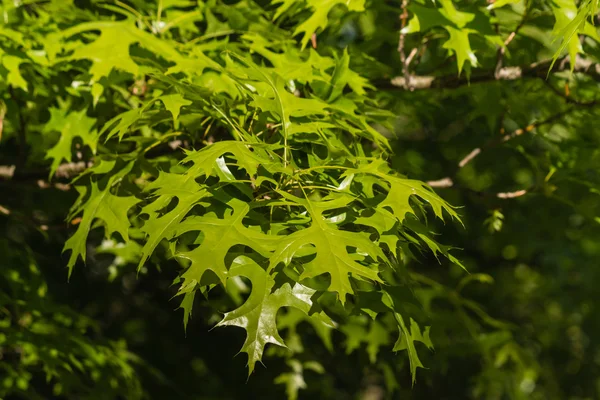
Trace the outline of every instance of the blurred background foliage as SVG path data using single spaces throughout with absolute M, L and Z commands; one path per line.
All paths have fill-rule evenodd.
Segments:
M 600 53 L 594 13 L 572 38 L 565 29 L 582 8 L 597 2 L 554 0 L 428 2 L 424 1 L 259 1 L 239 0 L 120 2 L 104 8 L 98 1 L 2 1 L 0 92 L 2 97 L 0 159 L 4 173 L 16 164 L 16 174 L 0 179 L 0 393 L 5 398 L 134 399 L 138 398 L 225 399 L 259 398 L 384 399 L 600 399 L 600 291 L 596 288 L 600 279 L 600 128 L 597 123 Z M 229 40 L 234 43 L 244 31 L 281 30 L 322 54 L 340 56 L 345 48 L 350 55 L 350 66 L 374 85 L 367 95 L 394 116 L 390 124 L 376 127 L 390 138 L 393 152 L 389 163 L 402 174 L 431 183 L 439 194 L 459 208 L 464 226 L 431 221 L 438 241 L 452 246 L 469 273 L 428 253 L 408 262 L 416 293 L 431 319 L 434 351 L 419 352 L 424 366 L 412 388 L 407 358 L 391 351 L 396 338 L 387 320 L 360 318 L 329 333 L 317 331 L 292 311 L 280 312 L 278 322 L 289 349 L 268 346 L 266 364 L 247 379 L 244 355 L 235 356 L 246 335 L 241 329 L 210 329 L 236 300 L 222 294 L 198 301 L 185 335 L 174 297 L 175 261 L 164 259 L 136 273 L 138 248 L 120 247 L 96 234 L 89 245 L 87 267 L 77 267 L 68 282 L 61 250 L 73 227 L 63 221 L 76 197 L 60 177 L 48 183 L 48 164 L 45 155 L 58 138 L 53 129 L 44 129 L 57 102 L 75 89 L 72 69 L 54 72 L 51 85 L 38 49 L 8 45 L 6 30 L 30 24 L 40 38 L 81 21 L 115 13 L 115 8 L 139 12 L 144 23 L 161 30 L 157 7 L 164 8 L 163 21 L 180 21 L 176 36 L 204 39 L 204 50 Z M 316 37 L 295 29 L 315 13 L 325 13 L 326 26 L 318 26 Z M 135 94 L 138 81 L 114 73 L 111 83 Z M 102 102 L 94 115 L 104 122 L 115 114 Z M 563 41 L 569 42 L 549 74 L 550 63 Z M 510 76 L 510 67 L 519 67 L 521 76 Z M 19 133 L 25 126 L 30 131 L 24 140 Z M 480 153 L 460 166 L 476 148 Z M 29 152 L 25 169 L 22 153 Z

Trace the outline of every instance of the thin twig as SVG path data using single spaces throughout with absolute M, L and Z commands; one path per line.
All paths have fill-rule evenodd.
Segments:
M 512 42 L 526 22 L 528 17 L 529 7 L 529 3 L 530 2 L 526 1 L 525 10 L 522 17 L 520 22 L 517 26 L 514 31 L 512 31 L 504 42 L 502 46 L 498 49 L 497 57 L 497 61 L 495 71 L 496 80 L 498 77 L 502 68 L 504 58 L 507 47 Z
M 496 139 L 489 142 L 485 146 L 474 148 L 469 154 L 459 161 L 456 172 L 463 168 L 475 159 L 483 151 L 497 146 L 525 133 L 530 132 L 540 127 L 551 123 L 579 109 L 583 106 L 590 107 L 600 104 L 599 102 L 594 101 L 587 103 L 579 103 L 577 107 L 570 107 L 563 111 L 538 122 L 533 122 L 524 128 L 520 128 L 507 135 L 505 135 L 500 139 Z M 440 188 L 448 188 L 456 186 L 454 180 L 449 176 L 441 179 L 427 182 L 431 187 Z M 527 190 L 520 190 L 513 192 L 504 192 L 496 193 L 496 197 L 503 199 L 510 199 L 523 196 L 531 191 Z
M 404 32 L 404 28 L 406 27 L 408 16 L 408 12 L 407 8 L 408 4 L 408 0 L 402 0 L 401 9 L 402 7 L 402 14 L 400 15 L 401 23 L 401 27 L 399 37 L 398 52 L 400 56 L 400 60 L 402 64 L 402 69 L 404 80 L 404 88 L 412 91 L 411 76 L 410 78 L 409 65 L 413 57 L 406 57 L 405 48 L 405 41 L 406 35 Z
M 448 177 L 439 180 L 426 182 L 433 188 L 448 188 L 454 186 L 454 183 L 452 179 Z
M 416 48 L 413 48 L 406 59 L 406 64 L 408 67 L 411 63 L 414 57 L 416 56 L 419 51 L 419 49 L 415 47 Z
M 44 181 L 48 179 L 48 169 L 44 168 L 30 169 L 18 168 L 14 165 L 0 165 L 0 182 L 6 181 L 35 182 Z M 53 183 L 68 183 L 73 178 L 82 173 L 87 169 L 93 166 L 94 159 L 92 159 L 87 162 L 82 161 L 65 163 L 58 166 L 53 178 Z M 162 156 L 166 154 L 177 153 L 181 152 L 180 148 L 186 146 L 173 146 L 178 143 L 166 142 L 163 139 L 181 134 L 181 132 L 175 132 L 162 138 L 157 144 L 143 150 L 146 159 L 154 159 Z
M 543 81 L 548 88 L 557 95 L 565 100 L 566 103 L 573 104 L 586 107 L 594 104 L 596 100 L 588 102 L 583 101 L 576 99 L 572 97 L 568 94 L 564 92 L 561 91 L 552 85 L 548 80 L 544 79 Z
M 484 71 L 480 70 L 473 71 L 470 79 L 463 75 L 459 76 L 455 74 L 440 76 L 427 75 L 423 76 L 410 76 L 412 90 L 438 89 L 455 88 L 466 85 L 496 81 L 511 81 L 526 78 L 539 78 L 546 79 L 552 60 L 548 59 L 525 66 L 518 66 L 502 67 L 499 71 L 491 70 Z M 595 64 L 578 56 L 574 65 L 574 71 L 588 76 L 596 81 L 600 81 L 600 64 Z M 389 80 L 375 81 L 374 86 L 380 90 L 406 90 L 406 80 L 404 76 L 398 76 Z M 561 72 L 570 69 L 569 61 L 565 63 L 558 63 L 554 68 L 553 72 Z
M 523 196 L 529 192 L 526 190 L 517 190 L 519 191 L 509 192 L 497 193 L 497 197 L 503 199 L 510 199 L 519 197 Z
M 4 119 L 6 114 L 6 106 L 3 100 L 1 98 L 0 100 L 0 142 L 2 138 L 2 136 L 4 123 Z
M 481 148 L 475 148 L 466 156 L 458 163 L 459 168 L 462 168 L 470 162 L 481 153 Z
M 311 36 L 311 44 L 314 49 L 318 48 L 317 47 L 317 37 L 316 33 L 313 33 Z

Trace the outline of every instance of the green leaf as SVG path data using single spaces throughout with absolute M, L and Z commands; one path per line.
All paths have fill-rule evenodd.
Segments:
M 275 283 L 274 278 L 252 260 L 244 256 L 240 256 L 234 260 L 230 270 L 230 276 L 244 276 L 252 282 L 252 291 L 249 297 L 241 307 L 225 314 L 217 326 L 237 326 L 246 329 L 247 336 L 241 351 L 248 354 L 249 376 L 254 370 L 256 362 L 261 361 L 265 346 L 270 343 L 285 347 L 284 343 L 277 330 L 276 319 L 278 310 L 283 307 L 294 307 L 305 313 L 309 311 L 312 304 L 310 298 L 315 291 L 296 283 L 292 289 L 288 282 L 273 292 L 271 291 Z
M 452 0 L 440 0 L 442 7 L 440 13 L 445 16 L 448 20 L 452 21 L 458 28 L 462 28 L 474 19 L 475 15 L 471 13 L 461 12 L 456 9 Z
M 346 48 L 342 57 L 338 59 L 336 65 L 331 82 L 331 91 L 327 102 L 332 102 L 341 95 L 347 84 L 356 94 L 362 96 L 366 94 L 365 88 L 372 88 L 366 79 L 362 77 L 355 72 L 349 69 L 349 63 L 350 59 Z
M 302 199 L 284 192 L 279 192 L 282 196 L 296 204 L 305 208 L 311 218 L 311 224 L 309 228 L 299 230 L 282 238 L 270 261 L 270 269 L 274 268 L 281 262 L 288 265 L 300 249 L 307 246 L 313 246 L 316 256 L 314 260 L 304 265 L 299 280 L 313 278 L 323 274 L 329 274 L 331 281 L 328 290 L 337 293 L 342 305 L 346 300 L 346 295 L 354 292 L 350 282 L 349 274 L 355 278 L 369 281 L 382 282 L 378 275 L 378 271 L 372 267 L 361 264 L 355 259 L 359 250 L 374 261 L 386 259 L 381 249 L 370 240 L 368 232 L 353 232 L 340 230 L 335 224 L 328 221 L 322 214 L 326 211 L 346 206 L 354 199 L 348 195 L 324 201 L 314 201 L 307 199 Z M 349 253 L 347 247 L 357 248 L 357 253 Z
M 129 51 L 131 45 L 140 41 L 138 34 L 138 30 L 132 23 L 126 22 L 85 23 L 63 32 L 63 37 L 68 37 L 80 32 L 97 29 L 101 31 L 98 39 L 89 44 L 76 48 L 73 53 L 69 57 L 70 60 L 76 60 L 87 59 L 92 61 L 93 65 L 90 69 L 90 73 L 94 82 L 100 81 L 100 78 L 108 76 L 113 69 L 117 69 L 137 75 L 139 70 L 138 66 L 131 58 Z
M 433 349 L 433 345 L 429 336 L 430 327 L 426 327 L 422 334 L 420 327 L 411 317 L 410 322 L 410 331 L 406 326 L 403 319 L 399 314 L 395 314 L 399 327 L 399 337 L 394 346 L 393 351 L 407 350 L 409 359 L 413 386 L 416 381 L 416 368 L 424 368 L 424 367 L 418 356 L 418 354 L 414 342 L 418 341 L 424 343 L 429 349 Z
M 374 320 L 369 322 L 363 318 L 353 318 L 345 323 L 340 329 L 346 336 L 346 353 L 349 354 L 360 348 L 361 344 L 366 343 L 366 350 L 369 357 L 369 361 L 374 365 L 377 361 L 377 355 L 381 347 L 386 346 L 390 343 L 390 336 L 387 327 L 379 321 Z M 365 327 L 365 323 L 369 325 L 368 329 Z
M 191 265 L 182 276 L 184 280 L 177 294 L 182 294 L 193 290 L 199 284 L 204 273 L 208 270 L 213 271 L 224 285 L 227 278 L 228 272 L 225 262 L 225 257 L 232 246 L 239 245 L 246 245 L 265 257 L 269 257 L 277 240 L 275 236 L 270 236 L 245 226 L 242 221 L 250 210 L 249 203 L 233 198 L 222 199 L 231 209 L 221 218 L 213 214 L 207 214 L 200 216 L 191 216 L 187 218 L 177 226 L 175 236 L 178 236 L 187 232 L 198 231 L 203 232 L 204 238 L 200 246 L 191 251 L 177 254 L 177 256 L 191 261 Z
M 278 328 L 281 330 L 287 329 L 291 338 L 298 337 L 297 326 L 301 323 L 305 321 L 309 323 L 313 327 L 315 332 L 320 339 L 327 350 L 333 353 L 334 347 L 332 340 L 332 331 L 336 326 L 330 318 L 323 312 L 318 313 L 316 312 L 309 316 L 305 313 L 296 309 L 292 308 L 283 315 L 278 317 Z M 300 344 L 298 352 L 303 352 L 304 350 Z M 289 350 L 294 351 L 294 349 Z
M 410 366 L 413 386 L 416 380 L 416 369 L 424 367 L 418 356 L 414 342 L 419 341 L 425 344 L 429 349 L 433 349 L 433 345 L 429 336 L 429 326 L 422 333 L 418 324 L 410 317 L 410 329 L 405 322 L 407 312 L 402 302 L 402 297 L 398 295 L 399 291 L 395 290 L 390 291 L 384 290 L 383 301 L 394 313 L 394 317 L 398 325 L 400 335 L 393 349 L 394 351 L 407 350 Z
M 25 46 L 24 35 L 20 32 L 16 31 L 5 26 L 0 26 L 0 36 L 2 36 L 9 39 L 15 43 L 22 46 Z
M 453 207 L 440 197 L 423 182 L 390 175 L 386 172 L 387 167 L 386 162 L 380 159 L 358 168 L 353 168 L 346 171 L 343 176 L 348 176 L 352 174 L 368 174 L 379 178 L 385 181 L 389 184 L 389 189 L 385 198 L 377 207 L 389 207 L 392 211 L 393 215 L 402 223 L 405 217 L 406 213 L 414 213 L 409 201 L 410 197 L 414 195 L 428 203 L 432 208 L 436 216 L 443 220 L 443 211 L 446 211 L 451 217 L 461 221 Z M 371 180 L 368 185 L 373 185 L 376 181 Z M 373 193 L 372 189 L 368 189 L 368 192 Z
M 50 120 L 44 127 L 44 133 L 55 132 L 60 132 L 59 140 L 47 153 L 46 158 L 53 160 L 50 169 L 50 176 L 52 177 L 63 160 L 70 162 L 72 161 L 72 146 L 73 142 L 77 137 L 81 138 L 83 145 L 89 146 L 93 153 L 96 154 L 97 135 L 96 131 L 92 129 L 97 120 L 87 116 L 87 110 L 75 111 L 69 112 L 67 108 L 50 108 Z
M 313 14 L 296 28 L 293 35 L 303 34 L 301 41 L 301 46 L 304 50 L 313 33 L 317 33 L 317 30 L 323 29 L 327 26 L 328 14 L 333 7 L 339 4 L 345 5 L 349 11 L 365 11 L 365 0 L 307 0 L 308 5 L 314 9 Z M 280 15 L 284 11 L 291 5 L 285 1 L 278 11 L 276 15 Z M 281 3 L 281 1 L 274 1 L 274 3 Z
M 283 52 L 277 51 L 281 47 L 277 46 L 273 46 L 272 42 L 262 35 L 255 33 L 247 33 L 242 37 L 246 40 L 251 42 L 249 46 L 250 50 L 259 54 L 270 62 L 273 66 L 272 71 L 282 77 L 286 82 L 295 81 L 302 83 L 306 83 L 316 80 L 323 79 L 324 71 L 335 65 L 333 58 L 320 56 L 314 49 L 310 49 L 310 53 L 308 58 L 304 57 L 304 54 L 291 45 L 283 47 Z
M 367 343 L 367 352 L 369 356 L 369 359 L 372 364 L 375 364 L 377 360 L 377 355 L 379 351 L 380 347 L 388 345 L 389 341 L 389 334 L 387 329 L 384 325 L 377 321 L 373 321 L 367 334 L 365 338 L 365 342 Z
M 452 51 L 457 56 L 457 61 L 458 73 L 461 73 L 466 61 L 469 61 L 471 66 L 475 67 L 478 65 L 478 61 L 471 47 L 469 40 L 469 35 L 470 31 L 466 29 L 461 29 L 461 30 L 450 27 L 446 27 L 451 37 L 444 43 L 443 47 Z
M 161 95 L 160 99 L 163 103 L 165 107 L 172 115 L 175 121 L 179 118 L 180 111 L 183 106 L 191 105 L 192 103 L 191 101 L 184 99 L 182 95 L 177 93 L 178 94 L 174 94 L 162 96 Z
M 191 319 L 193 306 L 196 292 L 195 291 L 191 291 L 186 293 L 185 292 L 184 298 L 181 303 L 179 308 L 182 308 L 184 312 L 184 331 L 187 331 L 187 327 L 190 317 Z
M 264 72 L 250 61 L 233 53 L 232 56 L 241 61 L 249 67 L 245 72 L 250 76 L 266 84 L 268 87 L 266 92 L 257 92 L 256 89 L 248 91 L 253 100 L 252 105 L 266 112 L 272 113 L 279 117 L 281 123 L 285 149 L 284 158 L 284 163 L 287 164 L 287 160 L 288 132 L 292 124 L 291 117 L 295 116 L 299 117 L 303 116 L 325 114 L 324 108 L 325 104 L 316 99 L 309 99 L 299 98 L 288 92 L 285 88 L 281 78 L 275 73 L 269 74 Z
M 247 143 L 232 141 L 223 141 L 208 146 L 199 151 L 188 151 L 187 156 L 182 162 L 183 164 L 192 163 L 184 174 L 177 174 L 161 172 L 156 180 L 146 187 L 146 192 L 152 192 L 157 198 L 156 200 L 142 209 L 142 214 L 148 214 L 149 218 L 145 223 L 141 230 L 147 234 L 146 242 L 142 251 L 142 257 L 137 268 L 141 268 L 163 239 L 170 240 L 175 237 L 179 225 L 195 205 L 211 196 L 206 187 L 198 184 L 194 179 L 212 175 L 215 171 L 215 166 L 218 171 L 223 155 L 230 153 L 236 157 L 237 164 L 244 169 L 251 177 L 255 175 L 260 164 L 269 164 L 270 160 L 260 157 L 261 153 L 259 146 L 253 153 Z M 175 197 L 178 202 L 173 209 L 165 213 L 161 213 Z M 235 180 L 229 172 L 224 178 L 231 181 Z
M 110 187 L 108 184 L 102 191 L 99 187 L 97 182 L 92 181 L 89 191 L 77 187 L 81 198 L 88 197 L 87 201 L 79 206 L 73 214 L 73 216 L 78 214 L 83 211 L 82 217 L 75 234 L 66 241 L 63 251 L 71 250 L 68 266 L 70 276 L 73 268 L 80 255 L 85 262 L 86 250 L 86 242 L 93 223 L 97 219 L 101 220 L 105 228 L 105 237 L 110 238 L 114 232 L 119 233 L 122 239 L 126 241 L 129 241 L 128 230 L 130 225 L 127 213 L 130 208 L 139 203 L 139 200 L 132 196 L 122 197 L 113 195 L 110 191 Z
M 432 8 L 423 6 L 417 3 L 411 3 L 408 8 L 413 14 L 413 16 L 405 27 L 401 31 L 402 33 L 407 34 L 419 32 L 425 32 L 433 27 L 440 26 L 451 26 L 454 24 L 443 14 L 442 14 L 438 8 Z
M 139 271 L 163 239 L 169 240 L 173 239 L 179 224 L 186 216 L 192 208 L 202 200 L 210 196 L 207 190 L 194 181 L 194 175 L 188 174 L 184 175 L 161 172 L 158 178 L 147 187 L 145 191 L 152 191 L 157 198 L 154 202 L 142 208 L 141 213 L 149 216 L 142 229 L 146 236 L 141 258 L 138 267 Z M 169 211 L 163 214 L 161 212 L 175 197 L 177 201 L 177 205 Z
M 293 6 L 293 5 L 298 3 L 298 0 L 272 0 L 271 3 L 274 4 L 281 4 L 277 9 L 275 15 L 273 16 L 273 20 L 277 19 L 284 13 Z
M 118 135 L 120 141 L 123 137 L 131 127 L 134 124 L 141 118 L 141 114 L 139 109 L 133 109 L 122 113 L 118 115 L 106 123 L 100 131 L 98 136 L 102 136 L 106 131 L 110 130 L 107 135 L 107 140 L 114 136 L 114 135 Z
M 436 26 L 440 26 L 447 30 L 450 36 L 448 40 L 444 43 L 443 47 L 453 52 L 457 58 L 457 66 L 460 75 L 466 61 L 470 62 L 471 66 L 476 67 L 478 63 L 477 59 L 471 47 L 468 34 L 477 33 L 477 31 L 469 29 L 465 26 L 475 19 L 475 14 L 463 12 L 456 10 L 452 1 L 448 0 L 441 1 L 442 8 L 428 8 L 415 4 L 410 6 L 410 10 L 413 11 L 414 15 L 402 32 L 407 33 L 424 32 Z
M 292 369 L 292 372 L 283 373 L 275 378 L 274 383 L 277 384 L 284 384 L 286 387 L 286 392 L 288 400 L 298 400 L 298 393 L 300 389 L 306 389 L 307 387 L 304 377 L 303 371 L 304 369 L 301 362 L 295 359 L 291 359 L 287 361 L 288 366 Z
M 107 77 L 112 70 L 116 69 L 130 73 L 136 76 L 140 73 L 140 68 L 130 55 L 130 47 L 134 44 L 138 44 L 151 51 L 176 64 L 168 69 L 167 73 L 183 72 L 189 75 L 202 73 L 203 69 L 207 67 L 220 68 L 219 64 L 206 57 L 200 52 L 196 53 L 194 57 L 184 57 L 172 46 L 168 42 L 140 29 L 132 19 L 123 21 L 109 21 L 87 22 L 68 29 L 62 32 L 60 37 L 65 39 L 87 31 L 100 31 L 100 36 L 94 41 L 88 44 L 84 44 L 74 47 L 73 53 L 65 60 L 77 60 L 86 59 L 92 61 L 92 66 L 89 71 L 92 76 L 92 81 L 97 82 L 103 77 Z
M 552 63 L 549 70 L 551 70 L 555 62 L 567 48 L 570 60 L 575 60 L 578 53 L 584 53 L 578 35 L 579 33 L 586 34 L 598 40 L 598 36 L 595 28 L 591 27 L 586 21 L 591 14 L 592 9 L 597 6 L 595 0 L 583 2 L 578 10 L 574 0 L 557 0 L 552 2 L 552 8 L 555 18 L 555 24 L 553 30 L 553 35 L 557 38 L 561 38 L 561 44 L 554 54 Z M 571 72 L 574 70 L 575 62 L 571 62 Z
M 198 151 L 186 151 L 186 158 L 181 162 L 185 164 L 192 161 L 193 165 L 186 174 L 194 177 L 214 175 L 214 168 L 217 167 L 218 160 L 226 154 L 231 154 L 235 157 L 237 165 L 245 170 L 250 177 L 254 177 L 257 173 L 258 167 L 262 165 L 266 167 L 274 162 L 265 154 L 264 150 L 269 146 L 253 145 L 249 143 L 234 141 L 222 141 L 210 145 Z
M 506 5 L 511 4 L 516 4 L 524 0 L 497 0 L 488 6 L 488 9 L 495 9 L 500 8 Z
M 4 67 L 8 70 L 7 79 L 8 84 L 14 87 L 20 88 L 27 92 L 28 90 L 27 82 L 21 74 L 20 70 L 20 66 L 25 63 L 29 62 L 29 60 L 12 55 L 4 55 L 1 60 Z

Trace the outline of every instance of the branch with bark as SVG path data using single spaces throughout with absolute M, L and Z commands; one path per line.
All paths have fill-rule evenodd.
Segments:
M 521 19 L 521 20 L 517 26 L 508 36 L 505 40 L 503 44 L 498 50 L 497 55 L 497 59 L 495 71 L 495 76 L 497 79 L 501 72 L 506 51 L 509 45 L 515 38 L 521 29 L 527 21 L 529 14 L 530 6 L 530 2 L 526 0 L 525 5 L 525 10 Z
M 63 187 L 75 177 L 94 165 L 94 158 L 87 161 L 79 161 L 69 162 L 59 165 L 50 183 L 48 181 L 48 168 L 35 168 L 35 169 L 20 167 L 16 165 L 0 165 L 0 181 L 27 181 L 36 182 L 40 188 L 55 187 Z M 166 142 L 159 142 L 144 149 L 145 159 L 154 159 L 168 154 L 177 153 L 181 153 L 181 149 L 189 149 L 191 144 L 186 140 L 181 140 L 177 139 Z M 206 145 L 210 144 L 210 141 L 203 143 Z
M 502 137 L 493 139 L 483 146 L 475 148 L 458 162 L 456 172 L 452 175 L 456 175 L 460 170 L 470 163 L 485 150 L 495 147 L 524 134 L 533 131 L 542 126 L 550 124 L 558 120 L 582 107 L 592 107 L 600 105 L 599 101 L 594 101 L 586 103 L 578 102 L 574 103 L 579 107 L 570 107 L 563 111 L 553 115 L 541 121 L 531 123 L 524 128 L 520 128 L 507 135 L 503 135 Z M 455 182 L 450 175 L 440 179 L 427 182 L 430 187 L 437 188 L 448 188 L 456 186 Z M 495 193 L 494 196 L 502 199 L 510 199 L 520 197 L 530 192 L 530 189 L 525 189 L 512 192 L 505 192 Z
M 461 86 L 472 84 L 496 81 L 511 81 L 526 78 L 540 78 L 546 80 L 553 60 L 549 59 L 526 66 L 512 66 L 499 68 L 498 70 L 476 71 L 469 77 L 456 75 L 456 74 L 440 76 L 420 76 L 414 75 L 410 78 L 412 91 L 414 90 L 457 88 Z M 589 60 L 584 59 L 578 56 L 575 61 L 574 72 L 586 74 L 595 80 L 600 81 L 600 64 L 596 64 Z M 375 81 L 374 84 L 377 89 L 384 90 L 406 90 L 406 79 L 402 76 L 397 76 L 388 81 Z M 557 62 L 551 72 L 561 72 L 570 70 L 570 63 L 567 56 L 562 62 Z
M 408 17 L 408 0 L 402 0 L 401 9 L 402 7 L 402 12 L 400 16 L 401 22 L 401 27 L 399 37 L 398 52 L 400 56 L 400 60 L 402 64 L 403 84 L 404 89 L 412 91 L 413 89 L 411 76 L 409 68 L 410 63 L 412 59 L 416 53 L 415 48 L 407 58 L 405 48 L 405 44 L 406 34 L 402 32 L 406 26 Z

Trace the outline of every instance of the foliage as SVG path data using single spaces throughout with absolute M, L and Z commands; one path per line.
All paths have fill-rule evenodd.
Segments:
M 282 0 L 85 2 L 54 0 L 39 3 L 3 1 L 0 31 L 0 144 L 3 158 L 2 239 L 2 272 L 1 397 L 130 398 L 177 396 L 235 398 L 244 397 L 212 368 L 240 345 L 251 384 L 275 383 L 289 397 L 344 398 L 379 388 L 390 397 L 439 398 L 446 390 L 460 398 L 589 398 L 599 395 L 597 348 L 588 337 L 600 328 L 594 320 L 593 260 L 598 254 L 598 132 L 583 121 L 596 115 L 598 37 L 596 0 L 450 1 Z M 242 327 L 245 341 L 223 328 L 193 349 L 213 356 L 190 362 L 187 349 L 208 327 Z M 570 384 L 560 371 L 566 358 L 570 375 L 585 370 L 590 375 Z M 229 358 L 226 369 L 241 384 L 247 374 Z M 172 301 L 178 305 L 184 325 L 172 323 Z M 275 366 L 273 374 L 255 368 L 258 362 Z M 210 384 L 182 387 L 200 377 Z M 174 327 L 167 334 L 158 333 L 158 325 Z M 564 288 L 582 287 L 567 296 Z M 159 342 L 165 354 L 155 354 Z

